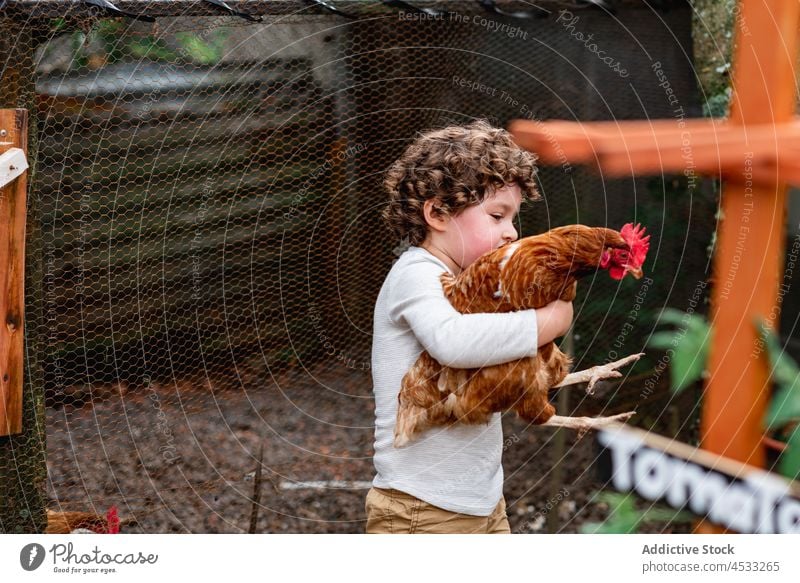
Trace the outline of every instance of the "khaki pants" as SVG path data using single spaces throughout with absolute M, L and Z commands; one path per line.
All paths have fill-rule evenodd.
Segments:
M 404 492 L 394 489 L 387 489 L 372 487 L 368 492 L 365 503 L 367 518 L 366 533 L 370 534 L 459 533 L 511 534 L 506 514 L 506 506 L 504 496 L 490 516 L 484 517 L 451 512 L 432 505 Z

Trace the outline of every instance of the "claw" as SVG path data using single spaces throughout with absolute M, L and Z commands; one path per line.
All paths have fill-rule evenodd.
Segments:
M 595 393 L 594 386 L 598 381 L 613 378 L 618 378 L 623 375 L 618 371 L 613 371 L 607 372 L 603 371 L 603 372 L 593 374 L 589 381 L 585 392 L 589 395 L 594 395 Z
M 554 415 L 541 425 L 570 428 L 576 431 L 578 440 L 582 438 L 589 430 L 602 427 L 612 422 L 624 422 L 634 415 L 636 411 L 627 412 L 608 417 L 600 417 L 596 418 L 584 417 L 569 417 Z
M 595 366 L 588 369 L 568 374 L 563 380 L 552 388 L 562 387 L 589 381 L 585 392 L 590 395 L 594 395 L 594 387 L 598 381 L 613 378 L 618 378 L 623 375 L 616 369 L 637 361 L 646 353 L 636 353 L 613 362 Z
M 610 421 L 627 422 L 632 416 L 636 414 L 635 410 L 619 414 L 603 419 L 607 422 Z

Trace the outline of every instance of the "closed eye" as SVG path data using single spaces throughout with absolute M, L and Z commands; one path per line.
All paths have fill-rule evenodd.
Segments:
M 503 215 L 493 214 L 494 215 L 490 215 L 497 220 L 501 220 L 503 219 Z

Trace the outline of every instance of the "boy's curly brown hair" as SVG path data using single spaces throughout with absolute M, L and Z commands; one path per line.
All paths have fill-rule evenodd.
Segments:
M 451 126 L 422 133 L 388 170 L 383 184 L 389 195 L 389 204 L 382 214 L 383 218 L 399 239 L 408 239 L 409 244 L 417 246 L 424 241 L 428 228 L 423 211 L 425 200 L 438 198 L 437 212 L 453 216 L 470 206 L 482 202 L 487 195 L 503 186 L 515 183 L 520 187 L 523 201 L 542 199 L 535 185 L 536 167 L 536 156 L 515 144 L 507 131 L 494 127 L 486 120 L 478 120 L 464 126 Z

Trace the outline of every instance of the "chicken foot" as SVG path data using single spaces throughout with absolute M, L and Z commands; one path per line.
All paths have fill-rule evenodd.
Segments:
M 577 430 L 579 439 L 589 430 L 602 427 L 614 422 L 624 422 L 634 415 L 635 411 L 628 412 L 606 417 L 599 417 L 595 418 L 589 417 L 574 417 L 554 415 L 547 421 L 539 426 L 547 426 L 562 427 Z
M 594 386 L 600 380 L 622 377 L 622 374 L 617 369 L 630 363 L 638 361 L 645 353 L 637 353 L 613 362 L 595 366 L 585 370 L 569 373 L 562 381 L 550 388 L 557 388 L 589 381 L 585 392 L 590 395 L 594 394 Z

